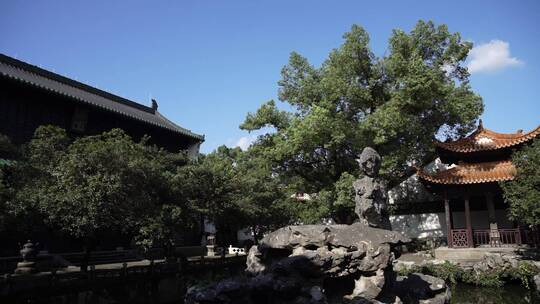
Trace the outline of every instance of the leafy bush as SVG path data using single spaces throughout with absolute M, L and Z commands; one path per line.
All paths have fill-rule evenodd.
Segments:
M 190 161 L 184 153 L 172 153 L 148 144 L 148 137 L 137 141 L 118 128 L 101 134 L 73 139 L 68 136 L 66 131 L 56 126 L 40 126 L 35 132 L 31 141 L 23 147 L 21 155 L 17 161 L 1 161 L 2 155 L 17 155 L 18 150 L 11 147 L 7 138 L 0 136 L 0 233 L 8 233 L 5 225 L 9 211 L 29 228 L 15 238 L 31 237 L 47 228 L 73 238 L 86 241 L 89 247 L 94 247 L 93 240 L 99 239 L 101 235 L 112 233 L 126 237 L 121 241 L 129 241 L 145 249 L 160 246 L 170 247 L 184 236 L 183 232 L 193 227 L 195 223 L 201 224 L 202 218 L 210 220 L 218 227 L 233 230 L 249 227 L 258 239 L 266 231 L 289 223 L 290 200 L 270 168 L 260 165 L 260 160 L 238 148 L 221 147 L 209 154 Z M 10 167 L 9 177 L 2 168 Z
M 454 284 L 457 282 L 463 271 L 460 267 L 452 263 L 445 261 L 443 264 L 437 265 L 428 264 L 428 266 L 423 266 L 428 270 L 424 272 L 430 273 L 435 276 L 441 278 L 450 283 Z
M 531 145 L 525 147 L 521 150 L 514 153 L 512 157 L 512 161 L 515 165 L 517 169 L 517 174 L 514 180 L 500 183 L 503 190 L 504 198 L 510 205 L 510 217 L 515 220 L 532 225 L 540 225 L 540 139 L 535 139 Z
M 457 265 L 446 261 L 442 264 L 426 264 L 421 266 L 419 265 L 415 265 L 409 268 L 402 268 L 397 271 L 398 275 L 406 276 L 412 273 L 420 273 L 435 276 L 445 280 L 445 281 L 449 283 L 454 284 L 461 278 L 463 273 L 463 269 Z
M 176 194 L 170 184 L 171 176 L 175 174 L 177 165 L 184 162 L 183 155 L 166 152 L 162 149 L 147 144 L 147 137 L 137 142 L 120 129 L 116 129 L 93 136 L 85 136 L 72 140 L 63 129 L 53 126 L 42 126 L 36 129 L 33 139 L 24 147 L 24 152 L 14 173 L 17 184 L 10 187 L 15 196 L 9 203 L 9 209 L 26 220 L 32 215 L 51 228 L 75 238 L 86 240 L 90 245 L 99 233 L 120 233 L 128 237 L 139 236 L 138 240 L 145 244 L 153 244 L 170 239 L 174 231 L 164 226 L 171 225 L 177 227 L 185 223 L 185 219 L 168 220 L 172 215 L 183 214 L 174 208 L 184 208 L 182 197 Z M 153 238 L 145 242 L 143 238 Z
M 490 287 L 500 287 L 504 285 L 504 281 L 502 280 L 502 276 L 503 272 L 496 270 L 481 271 L 472 269 L 474 270 L 464 271 L 461 276 L 462 281 L 465 283 L 471 284 L 479 286 Z
M 505 282 L 512 280 L 519 280 L 524 288 L 531 289 L 533 277 L 540 272 L 540 269 L 530 262 L 524 261 L 519 263 L 518 267 L 506 269 L 492 269 L 483 271 L 478 269 L 466 269 L 452 263 L 446 261 L 442 264 L 428 264 L 420 266 L 418 265 L 408 268 L 402 268 L 397 271 L 398 275 L 406 276 L 412 273 L 421 273 L 438 277 L 444 279 L 447 283 L 454 284 L 460 281 L 464 283 L 480 286 L 489 287 L 499 287 L 505 284 Z
M 533 264 L 527 261 L 524 261 L 519 263 L 518 267 L 510 269 L 505 272 L 505 276 L 506 276 L 513 280 L 519 280 L 521 283 L 521 285 L 528 289 L 530 289 L 533 283 L 533 278 L 536 274 L 540 273 L 540 269 Z

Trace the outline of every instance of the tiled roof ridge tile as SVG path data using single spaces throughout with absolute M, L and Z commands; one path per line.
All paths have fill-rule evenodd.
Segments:
M 435 145 L 446 150 L 454 152 L 463 152 L 461 153 L 481 151 L 493 150 L 510 147 L 526 142 L 534 138 L 540 134 L 540 125 L 527 133 L 520 132 L 512 133 L 499 133 L 482 127 L 478 129 L 470 135 L 452 142 L 447 142 L 435 141 Z M 477 142 L 483 138 L 487 138 L 488 143 L 484 144 L 480 144 Z
M 516 168 L 510 160 L 503 160 L 501 161 L 494 161 L 478 163 L 461 163 L 449 169 L 431 174 L 424 171 L 423 169 L 417 168 L 417 173 L 420 178 L 426 181 L 437 184 L 472 184 L 505 181 L 514 179 L 516 172 Z
M 133 119 L 137 120 L 200 140 L 204 140 L 204 136 L 192 132 L 172 122 L 152 108 L 108 92 L 99 89 L 41 68 L 16 59 L 0 53 L 0 75 L 9 78 L 65 96 L 78 101 L 129 117 Z M 117 106 L 113 106 L 116 102 Z M 136 111 L 140 111 L 138 115 Z

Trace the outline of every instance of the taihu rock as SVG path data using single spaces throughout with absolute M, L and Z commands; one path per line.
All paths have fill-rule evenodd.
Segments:
M 381 158 L 375 150 L 367 146 L 362 152 L 358 161 L 361 169 L 365 176 L 355 181 L 353 185 L 356 194 L 355 201 L 355 212 L 359 217 L 361 222 L 372 227 L 377 227 L 390 230 L 391 226 L 388 215 L 387 206 L 387 188 L 383 180 L 378 176 L 381 162 Z

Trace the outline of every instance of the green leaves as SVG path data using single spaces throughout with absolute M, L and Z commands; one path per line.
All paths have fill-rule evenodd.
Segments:
M 290 113 L 283 111 L 278 110 L 273 100 L 270 100 L 259 108 L 255 114 L 249 113 L 246 118 L 245 122 L 240 125 L 241 129 L 250 131 L 260 129 L 266 127 L 273 127 L 277 130 L 281 130 L 286 128 L 290 126 L 291 117 Z
M 241 127 L 251 131 L 270 126 L 275 127 L 275 131 L 260 137 L 251 149 L 259 154 L 285 184 L 294 181 L 296 187 L 293 191 L 312 193 L 326 191 L 335 197 L 337 183 L 344 172 L 352 172 L 356 170 L 355 156 L 366 146 L 374 146 L 383 157 L 382 174 L 393 183 L 398 182 L 411 163 L 423 163 L 430 160 L 434 154 L 432 143 L 436 135 L 454 138 L 470 131 L 483 109 L 482 99 L 473 92 L 468 84 L 468 74 L 464 65 L 467 53 L 472 47 L 471 43 L 462 41 L 459 33 L 450 33 L 446 25 L 437 26 L 432 22 L 419 21 L 410 34 L 396 29 L 389 40 L 388 53 L 381 57 L 375 56 L 369 47 L 369 36 L 363 28 L 354 24 L 350 31 L 344 34 L 344 43 L 332 51 L 320 67 L 314 67 L 302 56 L 293 52 L 288 63 L 282 70 L 278 93 L 280 100 L 292 106 L 293 112 L 278 111 L 273 101 L 264 104 L 255 114 L 249 113 Z M 328 216 L 334 212 L 330 206 Z
M 189 202 L 193 209 L 199 212 L 216 224 L 218 228 L 239 229 L 248 227 L 260 237 L 263 232 L 290 222 L 290 217 L 285 206 L 286 200 L 285 194 L 280 185 L 262 159 L 252 152 L 244 152 L 238 148 L 230 148 L 222 146 L 215 151 L 201 158 L 195 162 L 179 169 L 178 175 L 183 177 L 177 179 L 185 183 L 177 187 L 182 189 L 183 196 L 190 198 Z
M 512 157 L 512 161 L 517 169 L 517 174 L 514 180 L 500 183 L 503 190 L 504 200 L 510 203 L 510 214 L 511 218 L 532 225 L 540 225 L 540 140 L 536 138 L 531 145 L 525 147 L 521 150 L 514 153 Z
M 36 130 L 34 137 L 25 149 L 24 157 L 19 163 L 15 172 L 17 184 L 10 188 L 17 193 L 10 203 L 10 207 L 17 215 L 27 217 L 32 214 L 52 228 L 57 229 L 75 238 L 90 238 L 102 232 L 117 232 L 131 237 L 137 235 L 142 244 L 151 244 L 170 238 L 172 228 L 187 224 L 186 218 L 180 220 L 178 216 L 185 207 L 181 198 L 175 193 L 170 181 L 178 166 L 186 162 L 184 155 L 172 154 L 153 146 L 146 145 L 146 139 L 136 142 L 120 129 L 114 129 L 99 135 L 82 137 L 72 141 L 67 137 L 65 130 L 51 126 L 42 126 Z M 146 235 L 153 239 L 145 239 Z

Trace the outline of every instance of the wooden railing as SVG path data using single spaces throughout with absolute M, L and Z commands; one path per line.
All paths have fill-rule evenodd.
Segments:
M 75 294 L 80 291 L 91 290 L 100 290 L 104 288 L 116 288 L 120 284 L 135 283 L 136 288 L 145 288 L 150 281 L 152 286 L 161 286 L 158 281 L 163 278 L 170 277 L 182 278 L 182 283 L 188 277 L 207 274 L 214 278 L 216 273 L 223 272 L 230 275 L 244 270 L 246 263 L 246 255 L 230 255 L 217 257 L 194 257 L 187 259 L 180 257 L 170 260 L 126 262 L 106 265 L 108 267 L 91 266 L 85 271 L 61 268 L 29 275 L 16 275 L 9 273 L 0 275 L 0 303 L 28 303 L 36 301 L 27 301 L 27 297 L 37 298 L 41 301 L 41 296 L 48 298 L 56 295 Z M 154 292 L 161 288 L 152 288 L 148 292 Z M 18 301 L 19 297 L 23 300 Z
M 521 245 L 521 238 L 519 229 L 515 228 L 517 229 L 498 229 L 498 230 L 500 237 L 500 243 L 504 245 Z
M 473 230 L 473 243 L 476 245 L 489 245 L 490 243 L 490 230 Z
M 517 228 L 513 229 L 500 229 L 492 231 L 488 229 L 476 229 L 472 231 L 472 240 L 469 240 L 467 229 L 452 229 L 451 232 L 452 247 L 456 248 L 473 247 L 469 245 L 480 246 L 490 246 L 495 247 L 516 245 L 520 245 L 526 241 L 522 241 L 523 233 L 520 229 Z M 531 237 L 532 235 L 529 236 L 525 235 L 525 237 Z
M 88 260 L 88 265 L 94 265 L 125 262 L 141 260 L 141 258 L 136 251 L 132 250 L 113 250 L 111 251 L 93 251 L 89 253 Z M 56 254 L 68 261 L 73 265 L 80 266 L 84 263 L 85 257 L 85 252 L 74 252 L 72 253 L 62 253 Z
M 38 262 L 41 260 L 51 261 L 51 256 L 58 256 L 65 260 L 67 264 L 75 266 L 82 266 L 87 258 L 88 266 L 104 264 L 120 263 L 138 261 L 145 259 L 150 260 L 157 260 L 164 259 L 166 251 L 162 248 L 153 248 L 144 253 L 141 253 L 135 250 L 121 250 L 99 251 L 94 251 L 90 252 L 89 256 L 85 258 L 85 253 L 80 251 L 76 252 L 52 253 L 44 255 L 40 254 L 37 257 Z M 200 257 L 206 254 L 205 247 L 201 246 L 174 247 L 174 257 Z M 0 274 L 8 273 L 12 273 L 16 266 L 22 259 L 20 256 L 13 256 L 9 257 L 0 257 Z

